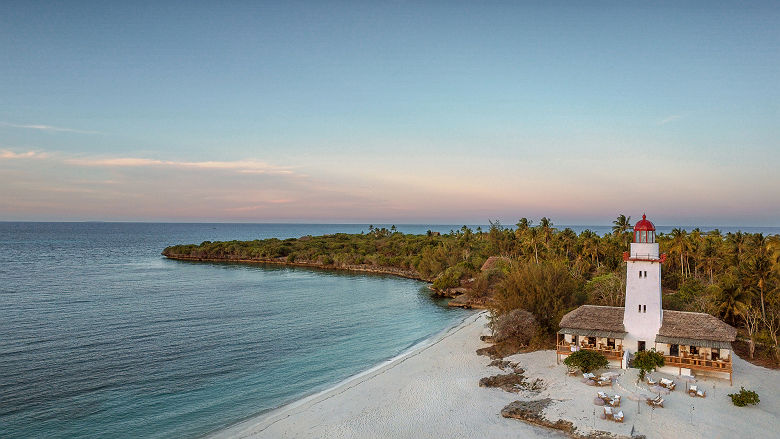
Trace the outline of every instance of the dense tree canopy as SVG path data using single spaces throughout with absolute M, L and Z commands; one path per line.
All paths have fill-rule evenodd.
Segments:
M 164 254 L 174 257 L 223 260 L 242 260 L 298 263 L 332 268 L 369 267 L 434 282 L 434 287 L 444 289 L 467 285 L 473 295 L 493 297 L 494 312 L 499 315 L 520 307 L 532 312 L 543 330 L 554 332 L 562 315 L 582 303 L 622 306 L 625 272 L 622 253 L 627 250 L 631 240 L 630 217 L 621 215 L 613 223 L 612 233 L 601 236 L 588 229 L 578 234 L 568 228 L 557 230 L 549 218 L 543 218 L 537 223 L 522 217 L 513 228 L 492 220 L 487 231 L 463 227 L 445 234 L 430 232 L 424 235 L 403 234 L 391 229 L 371 227 L 367 233 L 250 241 L 204 242 L 199 245 L 179 245 L 166 248 Z M 711 313 L 736 326 L 748 326 L 747 316 L 757 315 L 750 336 L 778 348 L 777 340 L 780 329 L 780 237 L 738 232 L 724 234 L 717 230 L 703 232 L 696 228 L 690 232 L 676 227 L 670 234 L 657 234 L 660 250 L 670 255 L 663 268 L 664 308 Z M 483 272 L 480 268 L 489 256 L 499 256 L 502 263 Z

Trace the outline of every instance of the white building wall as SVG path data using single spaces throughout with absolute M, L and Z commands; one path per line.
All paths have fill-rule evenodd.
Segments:
M 661 273 L 661 264 L 656 261 L 629 261 L 627 263 L 626 292 L 624 318 L 624 324 L 627 334 L 623 348 L 631 352 L 637 352 L 639 340 L 645 341 L 646 349 L 654 348 L 654 341 L 662 322 Z M 632 243 L 630 252 L 631 258 L 642 259 L 658 259 L 659 253 L 659 247 L 657 243 Z

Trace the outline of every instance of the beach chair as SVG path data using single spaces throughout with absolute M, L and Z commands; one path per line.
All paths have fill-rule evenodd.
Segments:
M 702 390 L 697 390 L 696 395 L 696 396 L 704 398 L 706 397 L 706 391 Z
M 601 399 L 606 403 L 610 401 L 610 397 L 605 393 L 601 391 L 600 390 L 597 394 L 599 399 Z
M 583 376 L 584 378 L 592 380 L 595 380 L 595 375 L 591 373 L 584 373 Z
M 663 408 L 664 406 L 664 399 L 659 395 L 657 398 L 653 399 L 649 399 L 647 400 L 647 404 L 654 407 L 659 407 Z
M 690 396 L 695 397 L 697 393 L 697 389 L 698 390 L 696 385 L 691 385 L 689 388 L 688 393 Z
M 649 375 L 647 378 L 647 384 L 651 386 L 658 384 L 657 381 L 653 380 Z
M 604 412 L 606 420 L 607 419 L 613 420 L 614 418 L 614 413 L 612 409 L 612 407 L 604 407 Z
M 615 407 L 619 407 L 620 405 L 621 398 L 620 395 L 614 395 L 614 396 L 609 402 L 610 406 Z
M 613 420 L 616 422 L 622 423 L 624 419 L 624 415 L 622 411 L 622 410 L 615 414 L 613 416 Z
M 673 391 L 676 385 L 674 381 L 664 378 L 663 378 L 659 381 L 660 385 L 667 389 L 671 391 Z

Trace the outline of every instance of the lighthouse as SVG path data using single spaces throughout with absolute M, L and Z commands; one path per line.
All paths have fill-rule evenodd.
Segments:
M 655 227 L 644 214 L 641 221 L 635 223 L 630 251 L 624 252 L 623 258 L 626 263 L 626 284 L 625 307 L 585 304 L 569 312 L 562 317 L 556 341 L 558 345 L 555 358 L 566 357 L 582 349 L 595 351 L 603 355 L 611 362 L 619 362 L 622 368 L 627 368 L 632 355 L 640 351 L 654 349 L 665 358 L 665 366 L 660 369 L 664 372 L 689 375 L 703 373 L 732 379 L 731 344 L 735 339 L 737 330 L 719 319 L 706 313 L 687 312 L 662 309 L 661 268 L 667 256 L 659 253 Z
M 630 252 L 625 252 L 623 257 L 626 262 L 626 285 L 625 304 L 623 322 L 627 336 L 624 342 L 624 348 L 629 351 L 638 352 L 652 347 L 663 321 L 661 277 L 661 267 L 666 255 L 659 255 L 659 245 L 655 239 L 655 226 L 643 215 L 642 220 L 635 224 Z

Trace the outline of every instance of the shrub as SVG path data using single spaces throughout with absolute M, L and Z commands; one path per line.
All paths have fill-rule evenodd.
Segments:
M 460 279 L 463 273 L 458 267 L 449 267 L 440 275 L 435 279 L 433 283 L 433 287 L 438 290 L 443 290 L 447 288 L 454 288 L 460 285 Z
M 592 371 L 609 366 L 609 362 L 603 354 L 594 351 L 586 350 L 580 350 L 569 355 L 564 361 L 564 363 L 567 367 L 580 369 L 584 373 L 590 372 Z
M 539 264 L 527 263 L 512 269 L 496 288 L 497 292 L 494 303 L 498 315 L 519 308 L 532 312 L 541 328 L 545 332 L 551 334 L 557 332 L 559 320 L 565 312 L 571 309 L 576 293 L 581 290 L 581 283 L 571 275 L 567 266 L 561 263 L 544 262 Z
M 538 325 L 536 320 L 532 313 L 521 309 L 516 309 L 512 311 L 497 317 L 493 320 L 493 327 L 494 341 L 501 342 L 512 339 L 517 341 L 523 345 L 528 345 L 538 330 Z
M 729 394 L 728 396 L 731 398 L 732 402 L 735 406 L 742 407 L 749 405 L 754 405 L 760 402 L 758 394 L 755 391 L 747 390 L 742 386 L 739 393 Z
M 665 363 L 664 356 L 653 349 L 652 350 L 648 350 L 637 352 L 633 360 L 633 365 L 640 369 L 639 376 L 639 380 L 644 380 L 646 373 L 651 371 L 659 367 L 663 367 Z

